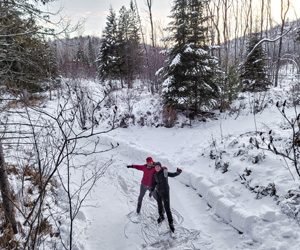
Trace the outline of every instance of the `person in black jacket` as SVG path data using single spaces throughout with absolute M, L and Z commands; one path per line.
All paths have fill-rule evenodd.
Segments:
M 162 166 L 160 162 L 156 162 L 155 165 L 155 171 L 153 178 L 153 182 L 151 190 L 153 192 L 156 188 L 156 193 L 158 206 L 158 210 L 159 214 L 158 223 L 162 222 L 164 220 L 163 209 L 163 204 L 165 209 L 167 216 L 170 228 L 170 229 L 173 233 L 175 230 L 173 223 L 172 212 L 171 214 L 170 203 L 170 197 L 169 192 L 168 177 L 174 177 L 178 175 L 182 172 L 182 170 L 177 168 L 177 171 L 172 173 L 173 172 L 168 172 L 167 168 Z

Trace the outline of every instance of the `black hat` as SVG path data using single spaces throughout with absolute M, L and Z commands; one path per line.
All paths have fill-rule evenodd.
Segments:
M 155 164 L 156 165 L 154 166 L 159 165 L 161 168 L 162 166 L 160 162 L 156 162 Z

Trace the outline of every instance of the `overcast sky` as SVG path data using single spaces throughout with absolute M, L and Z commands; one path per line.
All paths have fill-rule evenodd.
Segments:
M 101 36 L 106 23 L 106 19 L 111 5 L 117 14 L 122 6 L 129 7 L 130 0 L 57 0 L 54 2 L 49 4 L 49 10 L 53 12 L 62 8 L 61 15 L 70 19 L 74 23 L 81 19 L 85 19 L 86 21 L 83 29 L 79 30 L 76 35 L 88 35 Z M 167 18 L 170 14 L 172 4 L 173 0 L 153 0 L 152 6 L 153 20 L 159 22 L 164 27 L 166 27 L 169 21 Z M 143 24 L 143 26 L 147 25 L 146 18 L 149 18 L 147 12 L 146 0 L 136 0 Z M 290 0 L 291 5 L 295 7 L 290 7 L 290 15 L 294 20 L 295 14 L 300 17 L 300 0 Z M 272 0 L 272 13 L 274 18 L 280 23 L 280 0 Z M 253 0 L 256 1 L 261 2 L 261 0 Z M 287 3 L 287 0 L 283 1 Z
M 109 9 L 111 5 L 117 14 L 122 6 L 129 7 L 130 0 L 57 0 L 56 2 L 50 3 L 48 7 L 50 11 L 57 11 L 61 6 L 63 9 L 60 14 L 65 17 L 71 19 L 73 23 L 80 19 L 84 19 L 86 20 L 84 29 L 78 32 L 84 33 L 80 35 L 88 35 L 101 36 L 103 30 L 105 26 L 107 16 L 109 13 Z M 152 8 L 153 12 L 153 19 L 159 21 L 163 22 L 166 26 L 168 22 L 166 18 L 170 13 L 171 5 L 173 0 L 153 0 Z M 137 4 L 139 9 L 140 14 L 144 23 L 147 15 L 146 10 L 147 10 L 146 1 L 144 0 L 137 0 Z

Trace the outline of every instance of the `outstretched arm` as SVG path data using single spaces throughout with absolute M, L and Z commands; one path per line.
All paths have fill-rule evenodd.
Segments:
M 144 165 L 132 165 L 132 167 L 138 170 L 144 170 L 142 169 L 146 166 Z
M 168 172 L 168 176 L 170 177 L 174 177 L 179 175 L 180 173 L 181 175 L 182 170 L 178 168 L 177 167 L 177 171 L 175 172 Z

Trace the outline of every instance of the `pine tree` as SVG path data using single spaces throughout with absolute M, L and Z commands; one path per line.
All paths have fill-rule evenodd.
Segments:
M 38 32 L 41 28 L 35 19 L 39 12 L 31 5 L 24 3 L 21 4 L 13 1 L 8 1 L 0 4 L 0 31 L 1 35 L 0 42 L 0 82 L 4 83 L 9 89 L 17 92 L 23 89 L 34 92 L 35 91 L 41 91 L 42 89 L 41 83 L 50 76 L 56 77 L 56 65 L 48 61 L 54 62 L 48 46 L 41 35 L 38 35 Z M 29 9 L 31 11 L 24 12 Z
M 247 46 L 247 54 L 248 56 L 244 64 L 241 69 L 241 73 L 240 77 L 243 91 L 248 91 L 255 92 L 266 91 L 269 87 L 271 83 L 268 78 L 267 74 L 266 59 L 266 54 L 261 44 L 257 46 L 259 39 L 259 33 L 254 33 L 250 35 Z
M 130 70 L 130 75 L 131 81 L 137 78 L 141 70 L 143 63 L 143 52 L 141 44 L 140 26 L 139 23 L 137 12 L 132 0 L 131 0 L 130 4 L 129 15 L 129 23 L 130 21 L 129 30 L 129 38 L 127 43 L 128 43 L 129 58 L 130 62 L 129 64 Z
M 129 54 L 127 48 L 127 43 L 129 36 L 128 26 L 129 26 L 128 22 L 129 22 L 129 14 L 125 6 L 122 6 L 120 10 L 119 11 L 117 38 L 118 46 L 118 52 L 119 58 L 118 63 L 118 67 L 120 70 L 120 79 L 122 83 L 122 88 L 123 86 L 123 82 L 124 80 L 127 85 L 129 81 L 128 73 L 129 71 L 129 67 L 128 60 Z
M 221 79 L 220 77 L 221 82 L 220 85 L 221 85 L 220 90 L 221 88 L 219 101 L 220 103 L 219 108 L 220 106 L 220 112 L 222 112 L 226 109 L 230 108 L 230 104 L 237 98 L 241 90 L 240 77 L 238 68 L 238 64 L 237 62 L 227 67 L 227 73 L 222 75 Z
M 136 10 L 132 1 L 131 0 L 129 11 L 124 6 L 120 9 L 118 27 L 118 48 L 120 56 L 120 60 L 119 60 L 122 76 L 122 80 L 123 78 L 130 89 L 133 81 L 135 79 L 140 71 L 141 67 L 142 55 L 142 49 L 140 43 L 140 36 L 138 20 Z
M 167 51 L 167 64 L 163 69 L 163 96 L 166 104 L 173 106 L 184 106 L 187 110 L 187 116 L 189 110 L 193 109 L 197 113 L 200 109 L 211 105 L 215 103 L 215 99 L 218 95 L 218 87 L 216 82 L 217 70 L 217 60 L 210 55 L 209 48 L 206 37 L 207 28 L 205 27 L 205 23 L 208 19 L 203 12 L 205 5 L 208 1 L 198 0 L 175 0 L 173 5 L 171 18 L 175 20 L 170 23 L 168 28 L 172 33 L 169 39 L 173 41 L 174 46 Z
M 132 1 L 130 4 L 130 9 L 127 10 L 125 6 L 120 9 L 118 19 L 116 16 L 115 12 L 111 9 L 107 20 L 106 27 L 103 33 L 103 41 L 100 50 L 100 54 L 98 58 L 99 66 L 99 76 L 103 81 L 109 79 L 120 80 L 123 88 L 124 81 L 130 89 L 131 89 L 133 80 L 137 78 L 142 66 L 142 51 L 140 43 L 140 35 L 138 21 L 136 11 Z
M 121 74 L 119 66 L 120 64 L 120 57 L 119 53 L 118 48 L 121 44 L 118 44 L 118 36 L 117 19 L 115 11 L 110 7 L 110 12 L 107 18 L 106 26 L 103 32 L 103 39 L 101 44 L 99 56 L 97 60 L 99 64 L 99 76 L 102 81 L 109 79 L 119 79 Z

